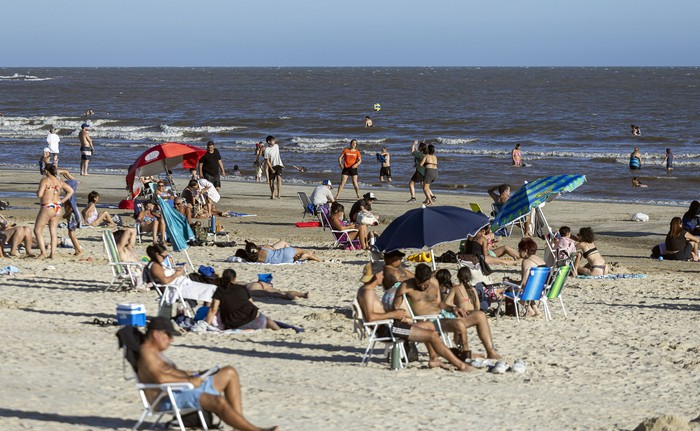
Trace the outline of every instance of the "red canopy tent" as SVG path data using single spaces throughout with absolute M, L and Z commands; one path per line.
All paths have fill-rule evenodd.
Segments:
M 142 153 L 130 167 L 126 177 L 127 189 L 131 190 L 132 195 L 132 199 L 139 195 L 141 188 L 141 184 L 137 177 L 157 175 L 164 172 L 167 174 L 168 170 L 181 164 L 184 169 L 196 168 L 198 161 L 206 152 L 206 150 L 189 144 L 175 143 L 169 142 L 154 146 Z

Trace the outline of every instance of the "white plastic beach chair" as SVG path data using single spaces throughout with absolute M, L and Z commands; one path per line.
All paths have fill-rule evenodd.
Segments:
M 438 333 L 447 347 L 453 347 L 452 340 L 444 333 L 440 320 L 443 318 L 439 315 L 415 315 L 413 311 L 410 303 L 406 294 L 403 294 L 402 297 L 407 310 L 408 310 L 411 317 L 415 322 L 422 321 L 428 321 L 434 324 Z
M 405 351 L 402 341 L 396 339 L 391 331 L 393 324 L 393 320 L 389 319 L 369 322 L 365 320 L 363 313 L 357 298 L 354 298 L 352 305 L 354 332 L 357 333 L 360 340 L 368 337 L 368 345 L 363 355 L 361 365 L 366 367 L 366 363 L 371 359 L 371 355 L 377 342 L 386 344 L 385 354 L 396 344 L 398 344 L 401 356 L 401 368 L 409 366 L 408 356 Z M 384 326 L 388 329 L 389 336 L 385 337 L 378 337 L 377 332 L 378 328 Z
M 118 290 L 128 283 L 127 288 L 134 288 L 141 284 L 140 279 L 144 264 L 140 262 L 121 262 L 115 240 L 113 234 L 110 229 L 105 229 L 102 235 L 103 241 L 108 259 L 113 278 L 110 284 L 106 287 L 104 291 L 113 290 Z

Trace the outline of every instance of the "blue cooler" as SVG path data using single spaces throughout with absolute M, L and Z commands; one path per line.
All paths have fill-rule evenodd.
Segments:
M 119 325 L 130 326 L 146 326 L 146 317 L 145 306 L 142 304 L 134 304 L 128 303 L 126 304 L 121 304 L 117 305 L 117 321 Z

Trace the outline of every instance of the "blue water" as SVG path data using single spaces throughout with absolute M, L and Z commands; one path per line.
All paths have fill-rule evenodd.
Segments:
M 358 139 L 364 157 L 359 179 L 363 186 L 380 186 L 375 155 L 385 145 L 392 154 L 393 188 L 405 187 L 414 167 L 408 154 L 412 140 L 425 140 L 436 145 L 440 171 L 434 189 L 439 193 L 483 193 L 489 186 L 504 182 L 516 186 L 539 177 L 562 173 L 586 175 L 589 181 L 571 194 L 574 198 L 681 204 L 697 198 L 700 131 L 700 68 L 96 68 L 0 69 L 0 166 L 34 169 L 50 127 L 58 127 L 61 138 L 61 165 L 77 171 L 79 163 L 77 134 L 82 121 L 88 121 L 97 151 L 90 165 L 92 171 L 125 173 L 129 165 L 150 146 L 167 140 L 204 146 L 209 139 L 215 141 L 229 170 L 238 163 L 245 178 L 252 178 L 253 145 L 270 134 L 278 137 L 284 163 L 309 168 L 304 175 L 288 168 L 285 181 L 314 183 L 328 177 L 338 182 L 337 157 L 352 138 Z M 638 175 L 647 189 L 632 188 L 627 158 L 636 145 L 644 155 L 644 165 Z M 510 167 L 510 150 L 519 142 L 528 168 Z M 669 174 L 662 163 L 666 146 L 673 149 L 675 170 Z M 364 115 L 371 115 L 376 127 L 364 128 Z M 630 123 L 642 129 L 640 138 L 630 135 Z M 373 104 L 381 103 L 381 111 L 374 112 Z M 82 116 L 90 108 L 95 114 Z

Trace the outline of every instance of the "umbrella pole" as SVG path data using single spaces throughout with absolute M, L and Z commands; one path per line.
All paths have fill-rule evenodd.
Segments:
M 433 271 L 436 271 L 436 265 L 434 253 L 432 247 L 430 250 L 431 262 Z
M 556 256 L 554 248 L 551 242 L 553 235 L 552 230 L 542 211 L 540 207 L 537 207 L 536 210 L 538 216 L 543 220 L 545 225 L 547 228 L 548 235 L 545 235 L 545 241 L 550 252 L 554 256 L 556 262 Z
M 193 265 L 189 255 L 186 249 L 182 250 L 185 254 L 188 262 L 193 272 L 197 272 L 196 271 Z

